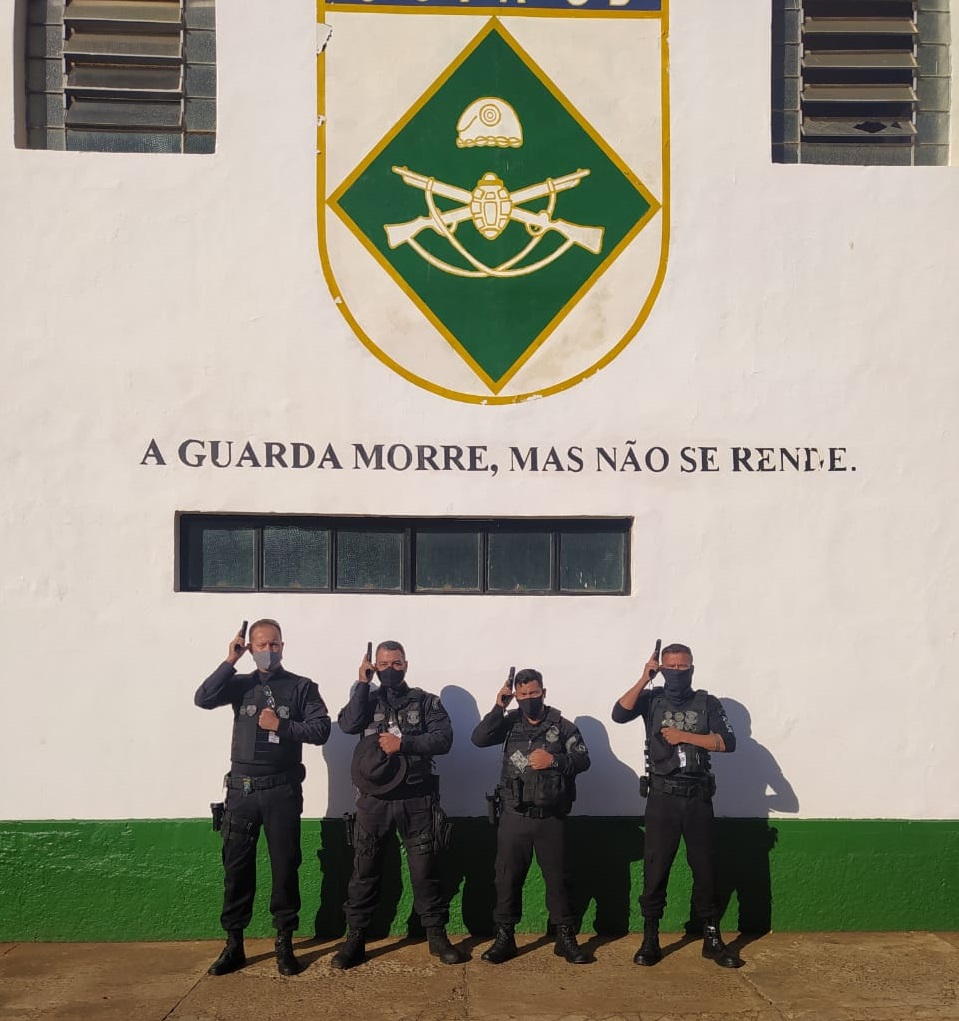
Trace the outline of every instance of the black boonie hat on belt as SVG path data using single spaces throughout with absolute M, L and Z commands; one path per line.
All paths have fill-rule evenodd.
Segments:
M 379 734 L 363 736 L 354 749 L 351 766 L 352 783 L 363 793 L 373 795 L 383 795 L 391 791 L 405 781 L 408 770 L 408 761 L 406 756 L 396 753 L 388 757 L 379 746 Z

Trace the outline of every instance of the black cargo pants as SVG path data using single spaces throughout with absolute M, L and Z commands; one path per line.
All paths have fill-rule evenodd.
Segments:
M 225 931 L 246 929 L 251 919 L 256 887 L 256 849 L 260 828 L 265 832 L 273 875 L 270 905 L 274 927 L 280 931 L 297 929 L 299 922 L 300 896 L 297 872 L 302 861 L 301 841 L 302 785 L 294 782 L 244 794 L 241 790 L 228 789 L 222 826 L 225 883 L 221 925 Z
M 348 899 L 344 906 L 347 923 L 351 929 L 364 929 L 369 926 L 378 903 L 382 876 L 384 843 L 396 830 L 404 845 L 413 893 L 414 908 L 424 927 L 445 926 L 448 920 L 448 903 L 443 894 L 434 829 L 434 794 L 405 797 L 399 796 L 377 797 L 360 793 L 356 805 L 354 869 L 348 887 Z
M 644 883 L 640 901 L 643 918 L 660 919 L 665 909 L 668 878 L 681 838 L 685 840 L 687 860 L 693 875 L 692 907 L 701 920 L 714 919 L 716 912 L 716 899 L 714 869 L 713 832 L 714 818 L 712 800 L 701 793 L 691 796 L 686 796 L 651 790 L 647 801 L 645 819 Z
M 499 819 L 495 870 L 496 904 L 493 917 L 496 925 L 515 925 L 521 919 L 523 886 L 531 864 L 534 850 L 545 881 L 546 899 L 550 921 L 556 925 L 575 925 L 577 920 L 570 900 L 566 862 L 566 822 L 564 817 L 552 816 L 538 819 L 506 807 Z

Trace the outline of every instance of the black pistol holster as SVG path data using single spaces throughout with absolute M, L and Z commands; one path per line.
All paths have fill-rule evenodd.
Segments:
M 491 825 L 496 826 L 502 813 L 502 808 L 503 802 L 501 788 L 497 786 L 493 792 L 485 795 L 488 806 L 488 820 Z
M 447 850 L 451 846 L 453 825 L 439 803 L 439 797 L 434 799 L 432 811 L 433 819 L 433 836 L 434 850 Z

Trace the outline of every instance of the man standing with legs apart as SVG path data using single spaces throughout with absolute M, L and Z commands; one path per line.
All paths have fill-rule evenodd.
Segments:
M 251 919 L 256 885 L 256 846 L 261 826 L 265 833 L 271 861 L 272 885 L 270 908 L 277 933 L 275 948 L 278 971 L 284 975 L 296 975 L 301 968 L 293 953 L 292 936 L 298 926 L 300 902 L 298 871 L 301 861 L 300 824 L 302 809 L 303 743 L 321 745 L 330 737 L 331 721 L 316 684 L 281 667 L 283 644 L 280 626 L 275 620 L 261 619 L 252 624 L 247 645 L 242 631 L 230 641 L 227 658 L 196 691 L 195 704 L 205 710 L 231 704 L 234 716 L 230 772 L 225 779 L 227 792 L 222 824 L 225 888 L 221 923 L 227 934 L 226 946 L 208 972 L 213 975 L 225 975 L 246 965 L 243 934 Z M 249 649 L 258 668 L 251 674 L 237 674 L 235 664 Z
M 642 716 L 645 720 L 647 773 L 640 791 L 647 796 L 643 894 L 640 899 L 644 923 L 644 940 L 633 961 L 642 966 L 656 965 L 662 958 L 658 927 L 665 908 L 668 877 L 681 838 L 685 838 L 687 859 L 693 875 L 692 907 L 704 925 L 703 955 L 723 967 L 738 967 L 742 962 L 726 948 L 721 938 L 715 892 L 712 800 L 716 783 L 710 767 L 710 752 L 734 752 L 736 741 L 720 701 L 704 690 L 692 690 L 693 658 L 688 646 L 674 643 L 662 650 L 662 668 L 655 652 L 646 664 L 641 678 L 613 706 L 612 719 L 623 724 Z M 657 672 L 662 672 L 665 687 L 644 691 Z
M 439 871 L 439 852 L 448 839 L 448 823 L 439 803 L 439 782 L 433 771 L 433 756 L 449 753 L 453 738 L 451 721 L 438 696 L 406 685 L 408 665 L 402 644 L 387 640 L 376 647 L 375 666 L 364 656 L 349 702 L 340 712 L 337 723 L 346 734 L 363 734 L 353 755 L 352 776 L 358 792 L 354 832 L 354 867 L 344 908 L 349 929 L 346 941 L 330 962 L 334 969 L 348 969 L 365 961 L 366 932 L 378 902 L 382 876 L 384 842 L 397 830 L 404 844 L 413 891 L 414 907 L 426 929 L 430 953 L 446 964 L 461 963 L 461 956 L 447 938 L 448 902 L 443 893 Z M 370 690 L 374 669 L 381 686 Z
M 557 937 L 554 952 L 572 964 L 589 963 L 588 954 L 577 945 L 575 916 L 570 900 L 565 860 L 566 831 L 565 820 L 576 797 L 575 777 L 591 765 L 580 731 L 554 708 L 546 706 L 541 673 L 526 668 L 515 675 L 515 693 L 518 709 L 507 714 L 506 707 L 515 694 L 508 683 L 499 690 L 493 709 L 476 726 L 471 739 L 479 748 L 503 744 L 503 759 L 499 795 L 502 806 L 499 822 L 495 871 L 497 897 L 493 918 L 497 928 L 496 940 L 481 958 L 497 965 L 517 955 L 513 929 L 521 917 L 523 886 L 535 851 L 545 882 L 550 921 L 556 926 Z

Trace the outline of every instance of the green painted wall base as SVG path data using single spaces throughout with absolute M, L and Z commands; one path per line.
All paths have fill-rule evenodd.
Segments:
M 959 821 L 725 819 L 717 821 L 719 882 L 725 907 L 723 923 L 728 930 L 769 931 L 953 929 L 959 910 Z M 44 940 L 77 941 L 160 940 L 218 938 L 221 888 L 220 837 L 202 820 L 0 822 L 0 941 Z M 583 930 L 613 935 L 643 927 L 636 900 L 642 885 L 643 819 L 582 817 L 570 819 L 570 872 Z M 352 859 L 341 820 L 304 820 L 301 933 L 335 938 L 345 930 L 342 909 Z M 486 933 L 492 928 L 494 829 L 483 819 L 457 819 L 445 877 L 452 895 L 450 931 Z M 406 933 L 413 902 L 398 842 L 388 855 L 377 934 Z M 690 875 L 681 850 L 672 872 L 664 931 L 682 930 L 689 911 Z M 547 923 L 542 876 L 534 862 L 525 890 L 524 931 L 543 931 Z M 267 910 L 269 871 L 264 840 L 260 842 L 261 889 L 249 935 L 272 933 Z

